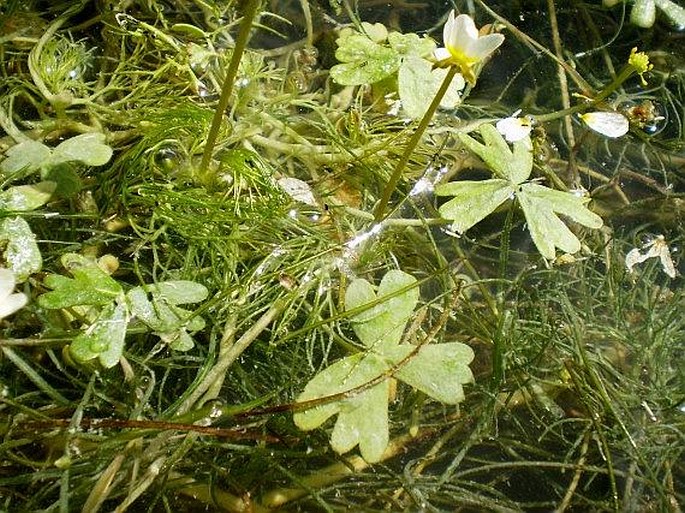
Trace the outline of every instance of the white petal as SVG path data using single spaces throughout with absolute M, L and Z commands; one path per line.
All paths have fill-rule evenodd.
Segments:
M 581 118 L 591 129 L 601 134 L 611 138 L 621 137 L 627 133 L 629 129 L 629 120 L 623 115 L 617 112 L 589 112 L 581 115 Z
M 625 258 L 626 269 L 627 268 L 629 272 L 632 272 L 635 265 L 644 261 L 647 257 L 643 256 L 638 248 L 634 248 L 629 251 Z
M 469 15 L 462 14 L 457 16 L 452 25 L 448 37 L 444 42 L 446 46 L 450 46 L 461 50 L 468 55 L 468 51 L 472 45 L 478 38 L 478 31 L 473 20 Z
M 436 61 L 442 61 L 450 58 L 452 56 L 447 48 L 436 48 L 433 54 Z
M 446 45 L 450 38 L 453 31 L 454 22 L 455 16 L 455 12 L 453 9 L 449 14 L 448 19 L 443 28 L 443 43 Z
M 481 37 L 472 45 L 468 54 L 471 57 L 480 61 L 489 55 L 503 43 L 505 37 L 501 34 L 489 34 Z
M 2 300 L 2 304 L 0 304 L 0 320 L 14 313 L 23 307 L 28 302 L 28 298 L 25 294 L 21 293 L 16 293 L 10 295 Z
M 676 270 L 672 259 L 670 255 L 670 252 L 666 246 L 665 250 L 660 253 L 660 259 L 662 266 L 663 271 L 671 278 L 676 278 Z
M 496 123 L 496 127 L 499 133 L 503 135 L 508 142 L 514 142 L 522 140 L 530 134 L 531 130 L 530 122 L 524 118 L 509 117 L 500 120 Z
M 0 303 L 13 291 L 16 283 L 15 275 L 11 270 L 4 268 L 0 268 Z

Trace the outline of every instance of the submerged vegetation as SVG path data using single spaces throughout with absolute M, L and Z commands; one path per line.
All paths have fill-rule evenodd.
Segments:
M 681 511 L 685 502 L 685 324 L 680 249 L 684 241 L 685 73 L 682 8 L 670 1 L 516 2 L 456 1 L 451 4 L 332 2 L 65 0 L 54 2 L 7 0 L 0 8 L 0 434 L 0 509 L 4 511 L 634 511 Z

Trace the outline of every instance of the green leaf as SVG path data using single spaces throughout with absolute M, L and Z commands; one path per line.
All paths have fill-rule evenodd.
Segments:
M 459 233 L 463 233 L 489 215 L 514 194 L 517 187 L 508 180 L 498 179 L 489 179 L 491 180 L 474 181 L 450 182 L 446 184 L 439 184 L 435 189 L 435 194 L 439 196 L 453 196 L 455 197 L 439 207 L 439 212 L 442 217 L 452 221 L 452 229 Z
M 578 239 L 556 214 L 562 214 L 579 223 L 591 228 L 600 228 L 603 224 L 602 218 L 587 209 L 585 205 L 588 200 L 568 192 L 558 191 L 533 183 L 527 183 L 520 186 L 517 198 L 524 212 L 531 236 L 537 248 L 544 257 L 550 260 L 555 259 L 555 246 L 567 253 L 574 253 L 580 250 L 581 245 Z
M 47 203 L 55 190 L 56 186 L 56 182 L 45 181 L 37 184 L 16 186 L 10 188 L 4 191 L 0 192 L 0 210 L 23 211 L 30 211 L 38 208 Z
M 5 246 L 3 256 L 7 267 L 12 270 L 16 278 L 17 282 L 23 282 L 32 274 L 38 272 L 42 266 L 42 257 L 40 251 L 36 242 L 36 238 L 27 222 L 22 217 L 16 217 L 12 218 L 6 218 L 0 222 L 0 246 Z
M 128 315 L 125 305 L 112 303 L 102 309 L 102 310 L 93 324 L 84 332 L 75 338 L 69 349 L 71 354 L 76 361 L 83 364 L 97 357 L 103 367 L 110 368 L 116 365 L 120 360 L 123 350 L 128 320 Z
M 105 139 L 105 134 L 93 132 L 89 133 L 81 134 L 66 140 L 58 145 L 53 151 L 50 161 L 50 165 L 54 165 L 65 162 L 78 161 L 90 166 L 100 166 L 106 164 L 112 156 L 113 152 L 112 148 L 104 143 Z
M 307 385 L 304 391 L 297 399 L 298 403 L 321 399 L 320 404 L 294 414 L 294 423 L 302 430 L 316 429 L 334 415 L 338 416 L 331 435 L 331 445 L 336 452 L 344 453 L 359 445 L 362 456 L 368 462 L 380 461 L 387 447 L 389 437 L 388 404 L 391 379 L 397 378 L 438 400 L 454 405 L 465 398 L 462 385 L 474 379 L 468 366 L 474 356 L 470 347 L 460 343 L 418 346 L 407 344 L 398 345 L 405 325 L 418 300 L 418 289 L 414 287 L 391 298 L 391 294 L 417 283 L 413 277 L 401 271 L 389 271 L 382 279 L 377 296 L 372 286 L 364 279 L 356 280 L 349 285 L 345 299 L 347 311 L 372 304 L 378 299 L 389 298 L 349 317 L 357 334 L 369 349 L 339 360 L 317 374 Z M 397 332 L 398 322 L 401 329 Z
M 411 316 L 418 301 L 419 294 L 418 287 L 414 286 L 416 279 L 412 276 L 399 270 L 390 270 L 383 278 L 376 294 L 368 281 L 361 279 L 354 280 L 348 287 L 345 298 L 345 307 L 347 311 L 355 310 L 380 300 L 382 301 L 351 316 L 350 321 L 356 334 L 366 347 L 373 347 L 379 342 L 390 345 L 396 345 L 400 342 L 406 323 Z M 407 287 L 411 287 L 403 292 L 397 292 Z M 386 301 L 381 299 L 387 297 Z
M 209 293 L 206 287 L 196 282 L 185 280 L 171 280 L 154 284 L 144 285 L 142 288 L 147 292 L 153 295 L 153 297 L 158 298 L 172 305 L 188 304 L 201 302 L 206 299 Z
M 413 355 L 395 372 L 394 377 L 419 390 L 436 400 L 446 404 L 457 404 L 465 399 L 462 384 L 473 382 L 473 374 L 468 366 L 474 358 L 474 352 L 470 347 L 464 344 L 455 342 L 435 345 L 423 345 L 418 349 L 417 354 Z M 388 349 L 385 354 L 392 357 L 397 363 L 408 357 L 400 352 L 396 355 L 390 355 L 400 349 L 406 348 L 417 349 L 406 345 L 402 345 L 395 348 Z
M 372 463 L 380 461 L 387 447 L 389 440 L 388 406 L 390 383 L 388 379 L 380 383 L 343 403 L 331 436 L 331 447 L 337 452 L 341 454 L 353 449 L 358 443 L 362 457 L 368 462 Z
M 38 298 L 38 302 L 41 307 L 48 309 L 57 309 L 83 305 L 108 305 L 118 298 L 124 293 L 119 283 L 94 264 L 91 266 L 72 268 L 73 279 L 59 275 L 50 275 L 45 278 L 45 285 L 53 290 L 42 295 Z
M 492 124 L 483 124 L 479 129 L 483 142 L 482 144 L 467 134 L 459 133 L 459 139 L 469 150 L 478 155 L 499 178 L 507 180 L 515 184 L 519 184 L 528 179 L 532 171 L 533 160 L 532 145 L 529 136 L 513 143 L 513 152 L 507 142 Z
M 387 37 L 390 47 L 394 49 L 400 56 L 409 56 L 426 57 L 431 56 L 436 46 L 435 42 L 431 39 L 427 37 L 420 37 L 416 34 L 412 33 L 406 34 L 402 34 L 398 32 L 390 32 Z
M 42 170 L 40 175 L 43 179 L 52 181 L 56 183 L 56 189 L 53 194 L 60 198 L 71 198 L 82 189 L 83 185 L 80 177 L 71 163 L 64 163 L 58 164 Z
M 133 288 L 126 295 L 127 300 L 132 314 L 147 326 L 174 350 L 185 351 L 191 349 L 194 345 L 193 339 L 186 331 L 195 332 L 204 328 L 206 322 L 199 316 L 194 316 L 193 312 L 180 308 L 175 305 L 200 302 L 208 297 L 208 290 L 203 285 L 190 281 L 178 280 L 158 283 Z
M 171 281 L 153 285 L 147 285 L 131 289 L 126 296 L 132 314 L 147 326 L 174 349 L 181 350 L 187 350 L 193 347 L 192 338 L 187 334 L 186 330 L 193 332 L 204 328 L 205 324 L 203 319 L 189 311 L 178 307 L 177 304 L 196 302 L 205 299 L 208 293 L 206 288 L 193 282 L 185 281 Z
M 295 423 L 301 430 L 309 430 L 317 428 L 333 415 L 339 414 L 331 439 L 331 446 L 339 453 L 347 452 L 359 443 L 363 458 L 371 462 L 379 460 L 387 445 L 388 435 L 387 405 L 388 401 L 389 378 L 379 383 L 345 398 L 323 403 L 307 410 L 296 412 L 294 416 Z M 307 385 L 303 393 L 298 397 L 297 402 L 304 402 L 350 391 L 372 381 L 387 372 L 389 364 L 373 354 L 363 354 L 359 353 L 338 361 L 317 374 Z
M 400 64 L 400 58 L 396 51 L 372 41 L 368 36 L 357 33 L 352 34 L 338 39 L 339 47 L 336 52 L 336 57 L 340 63 L 332 67 L 330 71 L 331 78 L 339 84 L 347 86 L 352 85 L 372 84 L 396 72 Z
M 404 112 L 410 117 L 419 118 L 424 115 L 442 83 L 447 73 L 447 69 L 432 69 L 432 64 L 428 61 L 413 54 L 403 59 L 398 75 L 398 91 Z M 463 77 L 459 74 L 454 78 L 440 104 L 441 108 L 455 108 L 460 102 L 460 92 L 465 85 Z
M 6 151 L 7 158 L 0 162 L 0 172 L 7 177 L 13 179 L 20 178 L 40 169 L 41 166 L 47 162 L 51 155 L 51 151 L 49 147 L 37 141 L 30 140 L 19 143 Z

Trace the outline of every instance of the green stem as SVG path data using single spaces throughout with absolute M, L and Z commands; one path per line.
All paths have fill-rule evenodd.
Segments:
M 393 173 L 384 190 L 380 201 L 376 208 L 374 215 L 376 222 L 380 221 L 383 217 L 387 205 L 393 192 L 412 153 L 416 147 L 431 120 L 454 77 L 457 72 L 457 67 L 452 65 L 449 69 L 440 87 L 410 140 L 395 168 Z
M 215 365 L 208 373 L 203 380 L 189 396 L 185 400 L 178 410 L 177 414 L 180 415 L 188 412 L 192 407 L 210 388 L 213 382 L 223 377 L 223 375 L 231 365 L 287 306 L 285 300 L 279 299 L 274 302 L 267 312 L 264 313 L 228 350 L 221 354 Z
M 544 122 L 556 119 L 579 112 L 586 110 L 590 107 L 599 103 L 605 99 L 620 87 L 628 78 L 634 74 L 636 70 L 632 65 L 629 64 L 624 67 L 616 78 L 593 98 L 588 103 L 580 103 L 572 107 L 546 114 L 534 116 L 536 122 Z
M 214 148 L 222 122 L 224 112 L 227 108 L 238 71 L 240 62 L 248 41 L 252 25 L 254 19 L 261 0 L 248 0 L 241 23 L 230 63 L 227 71 L 218 105 L 217 105 L 212 123 L 205 146 L 199 170 L 199 176 L 204 176 L 207 172 Z

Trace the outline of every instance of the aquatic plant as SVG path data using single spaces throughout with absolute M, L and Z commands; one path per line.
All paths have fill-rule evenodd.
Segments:
M 441 18 L 421 4 L 282 3 L 190 1 L 44 2 L 9 0 L 0 9 L 0 276 L 0 493 L 5 511 L 262 511 L 280 510 L 675 511 L 685 503 L 682 286 L 684 83 L 681 41 L 668 22 L 640 31 L 624 23 L 625 10 L 595 3 L 456 1 Z M 678 20 L 674 2 L 626 2 L 632 13 L 652 10 Z

